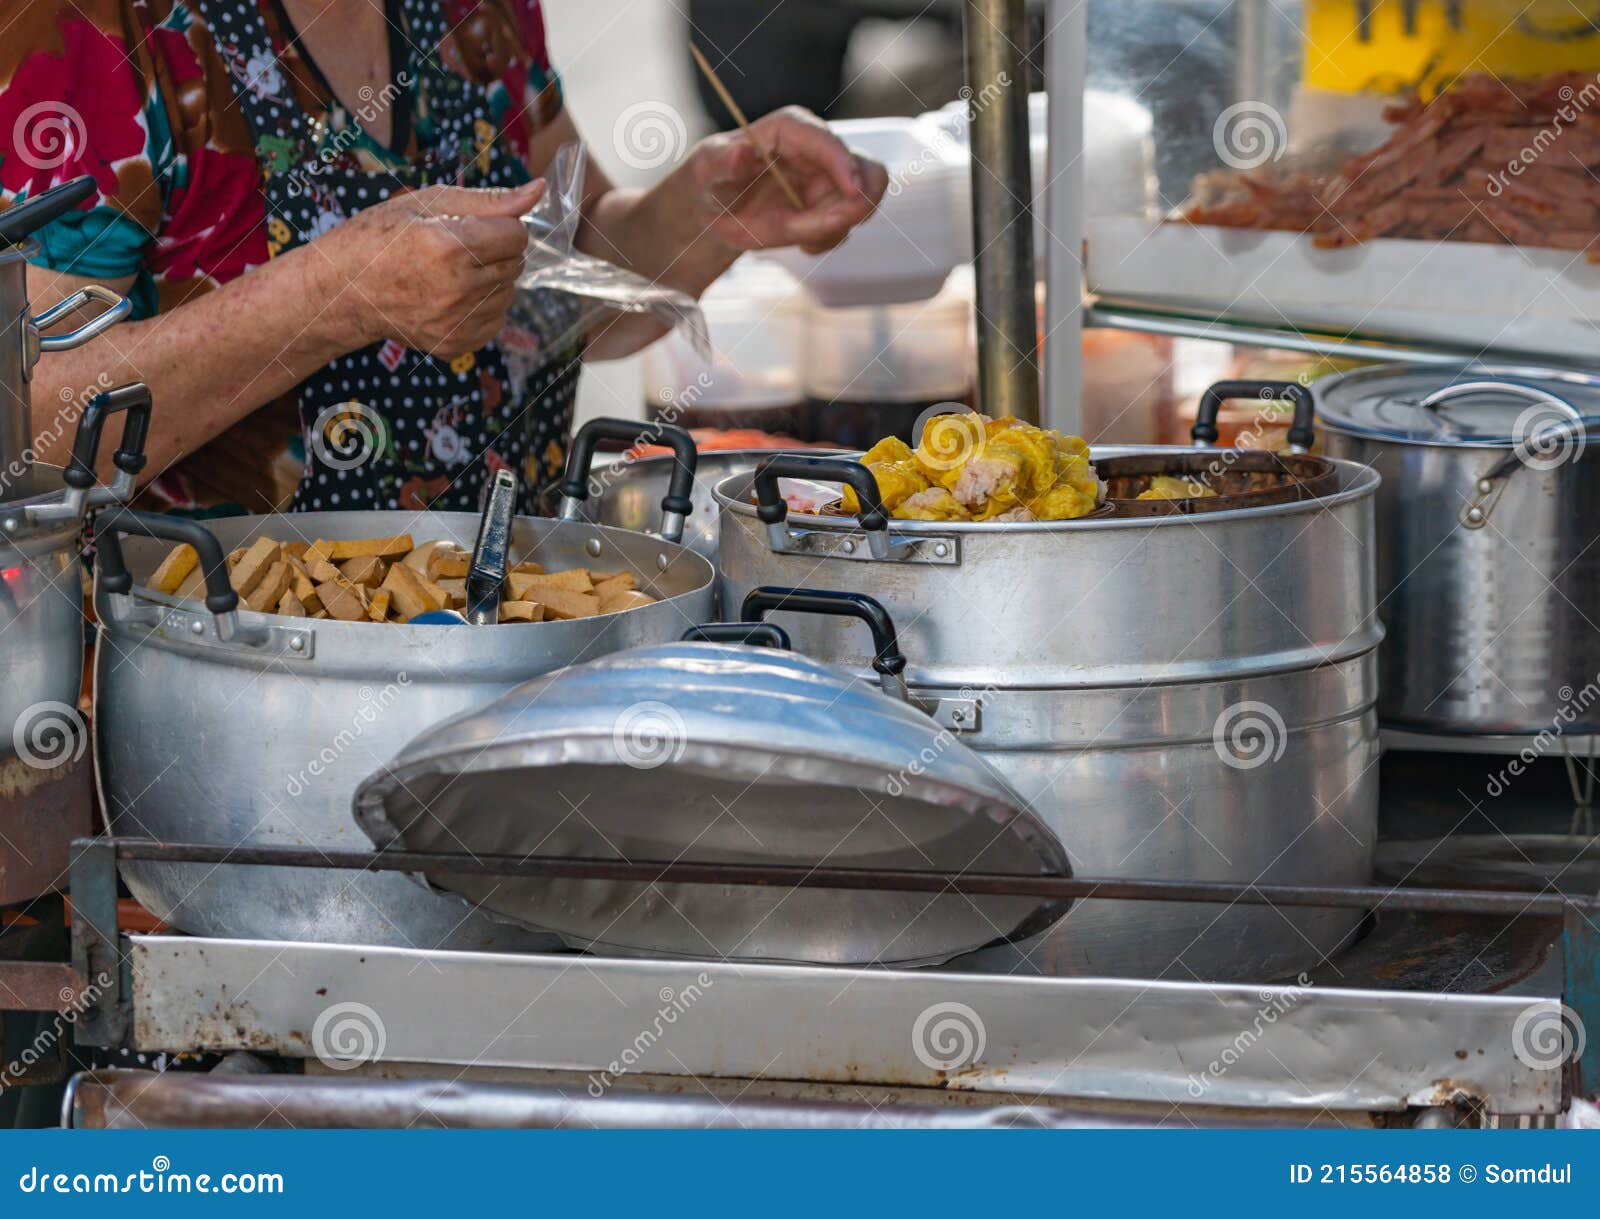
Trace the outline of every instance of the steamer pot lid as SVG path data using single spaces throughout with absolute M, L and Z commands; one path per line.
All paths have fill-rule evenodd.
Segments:
M 535 678 L 488 705 L 425 730 L 355 793 L 354 817 L 376 845 L 419 851 L 1070 875 L 1068 857 L 1060 842 L 994 770 L 921 711 L 889 696 L 867 680 L 789 652 L 713 643 L 672 643 L 638 648 Z M 1067 906 L 1033 899 L 830 890 L 430 875 L 426 879 L 515 922 L 558 933 L 570 944 L 674 956 L 858 964 L 924 964 L 1002 940 L 1036 933 L 1064 914 Z
M 1326 426 L 1348 434 L 1384 440 L 1467 447 L 1510 447 L 1537 437 L 1540 432 L 1584 418 L 1588 434 L 1600 429 L 1600 379 L 1589 375 L 1503 366 L 1445 367 L 1405 367 L 1385 366 L 1360 369 L 1321 380 L 1315 385 L 1318 417 Z M 1434 407 L 1426 403 L 1441 392 L 1446 397 Z M 1569 414 L 1559 403 L 1569 404 L 1575 414 Z

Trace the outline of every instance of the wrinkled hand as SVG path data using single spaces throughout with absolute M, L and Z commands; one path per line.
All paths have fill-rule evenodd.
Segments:
M 704 209 L 704 221 L 720 239 L 740 251 L 797 245 L 809 253 L 820 253 L 841 244 L 854 227 L 870 216 L 888 187 L 887 170 L 875 161 L 853 154 L 821 119 L 801 107 L 786 107 L 751 124 L 760 151 L 742 131 L 713 136 L 701 141 L 690 154 L 688 166 Z M 804 211 L 796 209 L 767 165 L 772 157 L 805 203 Z
M 515 292 L 515 279 L 521 270 L 527 235 L 519 219 L 545 192 L 542 179 L 516 189 L 498 190 L 436 186 L 403 193 L 359 213 L 311 243 L 308 257 L 323 255 L 316 276 L 320 289 L 335 298 L 329 315 L 344 314 L 353 329 L 351 349 L 388 338 L 414 349 L 449 358 L 479 349 L 499 335 Z

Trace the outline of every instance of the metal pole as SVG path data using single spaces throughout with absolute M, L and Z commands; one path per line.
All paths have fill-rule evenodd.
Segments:
M 1042 349 L 1045 375 L 1044 422 L 1051 427 L 1075 435 L 1083 432 L 1082 399 L 1082 343 L 1085 320 L 1083 302 L 1085 215 L 1083 154 L 1087 32 L 1086 5 L 1082 0 L 1052 0 L 1047 11 L 1048 33 L 1045 46 L 1048 95 L 1048 148 L 1044 250 L 1046 289 L 1046 326 Z
M 966 0 L 964 15 L 967 89 L 970 131 L 978 357 L 978 409 L 993 416 L 1013 415 L 1027 422 L 1040 423 L 1040 392 L 1035 354 L 1037 340 L 1027 82 L 1025 0 Z

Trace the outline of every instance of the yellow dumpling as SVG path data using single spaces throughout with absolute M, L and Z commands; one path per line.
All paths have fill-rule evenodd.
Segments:
M 1148 488 L 1137 496 L 1137 500 L 1169 500 L 1189 498 L 1201 498 L 1215 496 L 1216 492 L 1199 481 L 1164 475 L 1152 476 Z
M 903 501 L 919 492 L 927 490 L 930 484 L 914 461 L 882 462 L 868 466 L 877 484 L 884 508 L 892 514 Z M 853 489 L 846 485 L 843 495 L 843 510 L 851 515 L 860 512 L 859 500 Z
M 931 487 L 904 500 L 894 511 L 894 516 L 899 519 L 929 521 L 969 521 L 973 519 L 966 509 L 956 501 L 949 491 L 941 487 Z
M 1097 502 L 1095 496 L 1063 484 L 1028 502 L 1026 506 L 1039 521 L 1069 520 L 1085 516 L 1094 511 Z
M 870 467 L 880 464 L 910 462 L 914 457 L 913 451 L 909 445 L 897 436 L 889 436 L 879 441 L 861 457 L 861 463 Z

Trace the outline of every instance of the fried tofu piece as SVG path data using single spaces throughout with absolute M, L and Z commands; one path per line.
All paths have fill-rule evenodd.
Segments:
M 352 583 L 371 588 L 381 586 L 390 565 L 386 560 L 375 555 L 364 555 L 342 561 L 337 565 L 341 575 Z
M 194 547 L 184 543 L 175 547 L 169 552 L 151 575 L 148 586 L 155 592 L 165 595 L 174 595 L 198 565 L 198 554 Z
M 243 598 L 247 598 L 265 578 L 279 556 L 279 543 L 270 538 L 260 537 L 248 548 L 231 573 L 231 579 L 234 590 Z
M 295 595 L 292 588 L 283 594 L 276 607 L 276 612 L 281 615 L 296 617 L 307 617 L 306 607 Z
M 337 540 L 330 543 L 327 558 L 336 563 L 348 559 L 371 556 L 389 559 L 401 559 L 415 547 L 411 534 L 405 534 L 392 537 L 345 540 Z
M 444 591 L 449 599 L 449 608 L 461 608 L 465 606 L 467 597 L 465 579 L 452 579 L 446 578 L 437 581 L 438 586 Z
M 525 560 L 514 565 L 511 571 L 521 574 L 546 574 L 546 568 L 541 564 L 531 560 Z
M 503 602 L 499 609 L 499 621 L 504 622 L 540 622 L 544 619 L 545 608 L 540 602 L 511 600 Z
M 245 598 L 246 607 L 257 613 L 275 612 L 278 603 L 291 586 L 291 573 L 287 563 L 280 559 L 273 564 L 258 584 Z
M 296 540 L 283 543 L 281 549 L 284 557 L 292 557 L 301 560 L 309 548 L 310 544 L 302 540 Z
M 204 570 L 197 565 L 184 579 L 174 595 L 181 599 L 197 599 L 205 596 L 205 581 Z
M 331 617 L 344 621 L 358 621 L 367 617 L 367 607 L 363 602 L 356 586 L 329 581 L 318 585 L 316 591 L 321 605 Z
M 440 587 L 405 564 L 398 563 L 391 566 L 381 587 L 391 593 L 391 605 L 405 620 L 425 612 L 445 608 L 448 602 L 448 595 Z
M 553 590 L 590 594 L 594 592 L 594 586 L 587 569 L 576 568 L 554 573 L 528 573 L 514 572 L 507 576 L 513 599 L 524 600 L 545 600 L 540 594 L 546 591 Z
M 371 595 L 367 608 L 368 617 L 375 622 L 382 622 L 386 621 L 390 605 L 391 593 L 385 589 L 380 589 Z
M 612 597 L 622 592 L 636 590 L 636 580 L 633 573 L 625 571 L 601 577 L 595 577 L 593 581 L 593 591 L 603 604 Z
M 470 568 L 471 557 L 467 552 L 457 549 L 440 549 L 431 556 L 427 576 L 432 580 L 465 578 Z
M 544 605 L 546 620 L 568 620 L 595 616 L 601 612 L 599 599 L 591 593 L 574 591 L 552 586 L 542 589 L 537 597 L 516 596 L 514 600 L 537 600 Z

